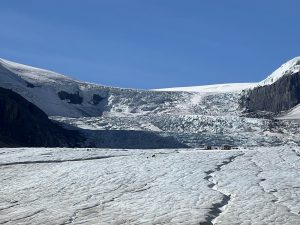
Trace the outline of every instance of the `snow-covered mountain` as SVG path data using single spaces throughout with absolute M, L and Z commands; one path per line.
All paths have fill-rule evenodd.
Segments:
M 201 93 L 197 93 L 181 91 L 176 93 L 163 90 L 154 91 L 116 88 L 104 86 L 78 81 L 57 73 L 45 70 L 27 66 L 1 59 L 0 62 L 0 86 L 11 89 L 35 104 L 50 116 L 81 117 L 96 117 L 101 116 L 103 112 L 111 114 L 126 115 L 131 115 L 168 112 L 178 114 L 186 113 L 189 114 L 194 112 L 195 104 L 197 104 L 201 97 L 209 95 L 212 92 L 223 94 L 223 90 L 221 85 L 217 90 L 213 87 L 203 86 Z M 247 83 L 242 88 L 237 85 L 231 85 L 231 89 L 241 90 L 250 87 Z
M 295 57 L 282 65 L 272 73 L 264 80 L 258 83 L 259 86 L 270 85 L 274 83 L 280 79 L 285 76 L 288 76 L 299 72 L 300 70 L 300 57 Z
M 233 93 L 239 94 L 243 90 L 255 86 L 255 84 L 230 84 L 212 85 L 193 87 L 155 90 L 154 91 L 116 88 L 104 86 L 78 81 L 57 73 L 12 62 L 4 59 L 0 59 L 0 86 L 11 89 L 35 104 L 43 110 L 50 116 L 57 116 L 74 117 L 91 116 L 95 117 L 99 116 L 104 112 L 112 114 L 133 114 L 164 113 L 168 112 L 178 114 L 194 114 L 195 110 L 202 114 L 203 110 L 195 109 L 201 99 L 211 95 L 229 95 Z
M 248 111 L 256 112 L 271 104 L 271 109 L 286 102 L 296 104 L 289 98 L 281 98 L 275 103 L 270 100 L 277 89 L 277 85 L 284 86 L 281 79 L 288 79 L 284 82 L 293 83 L 290 79 L 295 79 L 300 76 L 294 74 L 286 75 L 293 72 L 297 72 L 298 64 L 300 58 L 296 58 L 275 71 L 267 80 L 260 83 L 230 84 L 225 84 L 151 90 L 126 89 L 103 86 L 75 80 L 63 75 L 54 72 L 27 66 L 1 59 L 0 64 L 0 87 L 11 89 L 39 107 L 52 119 L 64 124 L 67 128 L 80 129 L 88 138 L 86 145 L 93 145 L 99 142 L 99 136 L 103 137 L 103 131 L 109 130 L 150 132 L 163 137 L 173 137 L 179 142 L 189 146 L 212 145 L 220 146 L 226 144 L 237 146 L 276 145 L 286 142 L 293 141 L 300 142 L 300 138 L 297 133 L 298 125 L 295 121 L 276 121 L 272 118 L 253 118 L 253 114 L 244 114 L 245 106 Z M 295 85 L 291 90 L 282 89 L 287 94 L 293 94 L 296 90 L 300 90 L 300 80 L 299 89 Z M 240 105 L 243 99 L 250 100 L 245 104 Z M 265 95 L 260 94 L 256 95 L 257 90 Z M 121 135 L 128 135 L 126 132 Z M 265 94 L 270 92 L 270 96 Z
M 28 100 L 35 104 L 50 116 L 67 116 L 74 117 L 94 115 L 93 116 L 101 115 L 102 106 L 101 101 L 103 97 L 105 88 L 100 88 L 96 85 L 77 81 L 57 73 L 45 70 L 23 65 L 5 60 L 1 59 L 0 62 L 0 86 L 2 87 L 11 89 L 20 94 Z
M 277 114 L 282 114 L 296 106 L 300 103 L 300 57 L 297 57 L 284 64 L 264 80 L 251 90 L 248 91 L 243 100 L 244 105 L 248 111 L 257 113 L 264 111 Z

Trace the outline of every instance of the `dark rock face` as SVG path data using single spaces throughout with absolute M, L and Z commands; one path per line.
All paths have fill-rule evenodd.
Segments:
M 84 139 L 75 131 L 71 131 L 64 129 L 50 120 L 44 112 L 21 96 L 10 90 L 2 88 L 0 88 L 0 147 L 15 147 L 19 146 L 28 147 L 77 147 L 80 140 L 81 141 Z
M 105 98 L 97 94 L 93 94 L 92 103 L 94 105 L 98 105 L 101 101 L 105 99 Z
M 34 88 L 35 86 L 31 83 L 26 81 L 26 86 L 30 88 Z
M 247 108 L 245 109 L 249 112 L 266 111 L 276 113 L 283 111 L 288 110 L 300 103 L 300 73 L 296 73 L 288 76 L 284 76 L 273 84 L 255 88 L 253 90 L 249 90 L 241 99 L 241 106 Z
M 61 92 L 58 92 L 58 95 L 61 100 L 68 100 L 68 103 L 75 104 L 81 104 L 83 102 L 83 98 L 79 95 L 79 92 L 77 92 L 74 94 L 63 91 L 59 91 Z

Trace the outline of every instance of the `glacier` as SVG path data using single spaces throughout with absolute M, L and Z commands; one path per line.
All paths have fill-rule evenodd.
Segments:
M 300 150 L 298 146 L 287 146 L 244 149 L 228 151 L 189 149 L 132 150 L 36 148 L 0 149 L 0 224 L 139 224 L 220 224 L 227 225 L 238 224 L 242 225 L 257 224 L 291 225 L 300 223 L 300 191 L 299 187 L 300 179 Z
M 199 147 L 205 145 L 226 145 L 247 147 L 248 146 L 274 146 L 288 143 L 292 141 L 299 143 L 300 138 L 297 134 L 297 125 L 294 120 L 283 120 L 279 121 L 275 118 L 260 118 L 244 115 L 239 102 L 246 91 L 262 84 L 257 83 L 233 84 L 225 84 L 178 88 L 151 90 L 144 90 L 117 88 L 99 85 L 75 80 L 63 75 L 53 72 L 16 63 L 2 59 L 0 59 L 0 86 L 11 89 L 39 107 L 53 120 L 68 128 L 79 129 L 88 139 L 82 147 L 93 145 L 101 147 L 97 139 L 97 131 L 114 130 L 139 131 L 152 132 L 163 137 L 170 136 L 182 143 L 191 147 Z M 298 57 L 285 65 L 280 76 L 285 76 L 287 70 L 292 70 L 297 65 Z M 64 94 L 64 98 L 61 97 L 60 93 Z
M 0 224 L 122 224 L 162 224 L 243 225 L 258 224 L 291 225 L 300 224 L 300 164 L 299 105 L 279 115 L 259 116 L 246 112 L 239 102 L 248 91 L 260 87 L 272 85 L 282 78 L 299 72 L 300 57 L 286 63 L 262 82 L 252 83 L 221 84 L 189 87 L 180 87 L 150 90 L 129 89 L 110 87 L 76 80 L 61 74 L 0 59 L 0 87 L 11 89 L 44 111 L 52 121 L 68 129 L 79 131 L 87 137 L 81 148 L 0 148 Z M 127 135 L 145 145 L 132 149 L 123 143 L 114 143 L 111 148 L 103 147 L 103 138 Z M 173 138 L 179 143 L 178 147 L 163 147 L 157 142 L 164 140 L 156 137 Z M 232 150 L 220 150 L 227 145 L 231 146 Z M 213 150 L 203 150 L 210 145 Z M 157 149 L 145 149 L 152 145 Z M 144 134 L 151 134 L 148 140 Z

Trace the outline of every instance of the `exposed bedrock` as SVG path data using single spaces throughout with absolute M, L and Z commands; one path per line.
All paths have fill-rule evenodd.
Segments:
M 92 101 L 91 101 L 93 105 L 98 105 L 101 101 L 105 100 L 105 98 L 97 94 L 93 94 Z
M 71 104 L 82 104 L 83 102 L 83 98 L 80 94 L 79 91 L 77 91 L 74 93 L 69 93 L 65 91 L 61 91 L 57 93 L 59 94 L 58 95 L 61 100 L 66 100 Z M 101 102 L 107 98 L 103 97 L 98 94 L 93 94 L 92 99 L 91 98 L 90 104 L 94 105 L 98 105 Z
M 44 112 L 18 94 L 8 89 L 0 88 L 0 147 L 9 147 L 20 146 L 35 147 L 33 146 L 42 147 L 54 147 L 59 146 L 72 147 L 79 146 L 79 142 L 84 140 L 77 131 L 69 131 L 52 122 Z
M 274 113 L 279 113 L 279 112 L 288 110 L 300 103 L 300 72 L 290 75 L 284 76 L 273 84 L 254 88 L 254 89 L 248 91 L 241 99 L 241 106 L 246 108 L 247 112 L 251 112 L 266 111 Z
M 69 93 L 65 91 L 61 91 L 57 93 L 59 94 L 58 95 L 61 100 L 68 100 L 69 103 L 74 104 L 81 104 L 83 102 L 83 98 L 80 96 L 78 90 L 77 92 L 73 94 L 74 93 Z

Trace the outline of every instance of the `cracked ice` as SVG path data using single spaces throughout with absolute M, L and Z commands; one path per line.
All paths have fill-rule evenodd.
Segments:
M 204 151 L 195 149 L 189 150 L 126 150 L 92 149 L 28 148 L 12 149 L 0 149 L 0 224 L 219 224 L 229 225 L 238 224 L 300 224 L 300 166 L 299 147 L 283 146 L 281 147 L 244 149 L 233 151 Z

